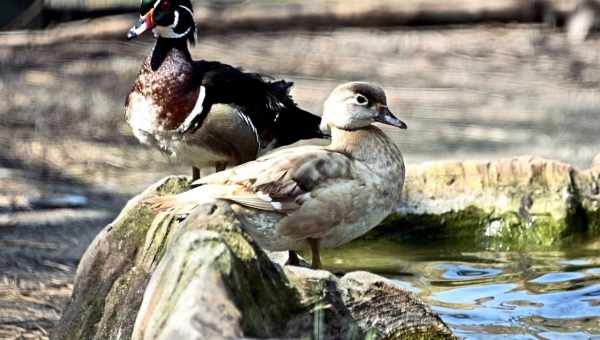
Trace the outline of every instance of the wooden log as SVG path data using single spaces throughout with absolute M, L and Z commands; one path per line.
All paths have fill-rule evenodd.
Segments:
M 44 7 L 44 0 L 19 0 L 17 1 L 9 1 L 2 5 L 3 11 L 0 12 L 0 29 L 9 29 L 28 28 L 39 27 L 42 11 Z
M 466 24 L 490 22 L 516 22 L 529 23 L 540 22 L 551 16 L 562 22 L 567 12 L 575 8 L 576 0 L 497 0 L 493 1 L 457 0 L 446 2 L 435 0 L 406 1 L 400 0 L 383 0 L 349 4 L 343 0 L 320 1 L 303 1 L 296 0 L 287 2 L 255 1 L 223 6 L 212 6 L 202 2 L 195 10 L 196 19 L 200 30 L 206 34 L 217 32 L 254 30 L 263 31 L 299 29 L 328 29 L 341 26 L 372 27 Z M 5 46 L 40 45 L 85 38 L 124 38 L 124 34 L 133 23 L 135 16 L 131 14 L 106 17 L 90 20 L 66 23 L 44 31 L 25 31 L 0 34 L 0 45 Z

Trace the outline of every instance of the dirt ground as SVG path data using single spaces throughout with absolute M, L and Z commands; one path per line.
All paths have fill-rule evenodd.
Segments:
M 593 39 L 578 46 L 569 45 L 561 32 L 530 26 L 477 26 L 419 30 L 387 30 L 341 29 L 333 31 L 305 32 L 293 31 L 202 36 L 192 53 L 196 58 L 218 60 L 295 82 L 294 97 L 301 106 L 318 113 L 324 99 L 336 84 L 351 80 L 370 80 L 380 82 L 387 90 L 391 109 L 410 125 L 407 131 L 387 130 L 401 147 L 408 163 L 447 159 L 490 159 L 526 154 L 531 154 L 564 160 L 582 168 L 588 167 L 594 155 L 600 152 L 599 94 L 600 72 L 600 40 Z M 0 244 L 0 338 L 44 338 L 57 320 L 72 288 L 72 281 L 79 258 L 99 230 L 112 220 L 128 199 L 151 183 L 168 174 L 187 174 L 189 169 L 170 163 L 159 153 L 138 145 L 123 120 L 123 103 L 142 59 L 152 47 L 152 39 L 131 42 L 110 40 L 78 41 L 38 47 L 0 47 Z M 79 209 L 33 209 L 27 206 L 28 198 L 75 194 L 85 196 L 89 204 Z

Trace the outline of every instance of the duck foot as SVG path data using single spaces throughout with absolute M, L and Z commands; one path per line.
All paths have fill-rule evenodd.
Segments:
M 291 250 L 289 251 L 288 252 L 288 259 L 285 264 L 285 265 L 300 266 L 300 260 L 296 252 Z
M 200 179 L 201 175 L 201 173 L 200 168 L 196 167 L 192 167 L 192 182 L 196 181 L 196 180 Z
M 223 162 L 218 162 L 220 163 L 216 163 L 215 168 L 216 172 L 220 172 L 226 170 L 227 166 L 227 163 Z

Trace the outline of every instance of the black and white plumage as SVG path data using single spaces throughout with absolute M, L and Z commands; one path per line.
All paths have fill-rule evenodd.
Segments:
M 157 37 L 156 44 L 150 56 L 145 61 L 126 101 L 126 118 L 135 135 L 141 142 L 158 148 L 178 160 L 196 167 L 235 165 L 251 160 L 271 149 L 303 139 L 322 137 L 319 127 L 320 118 L 299 108 L 291 98 L 289 93 L 292 83 L 284 81 L 272 81 L 258 74 L 244 72 L 237 68 L 215 61 L 193 61 L 187 44 L 195 42 L 195 26 L 190 2 L 186 0 L 142 0 L 140 21 L 127 34 L 130 39 L 152 29 Z

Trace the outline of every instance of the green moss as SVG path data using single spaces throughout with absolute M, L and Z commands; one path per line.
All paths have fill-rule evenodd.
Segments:
M 143 199 L 148 196 L 141 195 L 131 200 L 118 216 L 104 231 L 94 243 L 99 250 L 92 250 L 88 274 L 79 284 L 86 288 L 80 288 L 94 293 L 87 293 L 76 312 L 69 311 L 73 316 L 64 339 L 93 339 L 95 334 L 97 339 L 108 338 L 111 333 L 122 327 L 131 330 L 135 317 L 132 310 L 138 307 L 141 302 L 141 296 L 135 292 L 128 291 L 132 286 L 131 280 L 135 279 L 144 282 L 147 278 L 149 267 L 139 267 L 145 272 L 136 272 L 139 259 L 137 257 L 144 254 L 144 241 L 155 217 L 156 213 L 143 204 Z M 161 193 L 176 193 L 185 190 L 188 186 L 188 182 L 185 178 L 177 177 L 171 177 L 162 184 L 158 189 Z M 148 254 L 153 253 L 156 261 L 162 258 L 164 242 L 158 239 L 168 234 L 168 226 L 163 226 L 159 233 L 152 237 L 157 237 Z M 129 299 L 127 309 L 118 307 Z
M 394 214 L 387 218 L 383 223 L 370 233 L 368 237 L 378 237 L 382 234 L 392 234 L 402 239 L 434 239 L 457 238 L 473 237 L 475 235 L 483 235 L 487 224 L 492 218 L 491 212 L 474 206 L 470 206 L 465 209 L 458 211 L 452 211 L 437 215 L 430 214 L 418 215 L 404 215 Z
M 490 238 L 490 244 L 495 248 L 504 250 L 531 249 L 537 249 L 554 246 L 561 240 L 561 235 L 565 227 L 564 221 L 557 221 L 550 216 L 544 215 L 532 217 L 530 221 L 525 221 L 514 214 L 507 213 L 498 220 L 502 223 L 502 227 L 495 237 Z
M 103 310 L 102 321 L 99 326 L 103 327 L 97 333 L 97 338 L 108 338 L 110 334 L 114 338 L 122 327 L 127 327 L 131 329 L 135 321 L 136 315 L 133 311 L 122 307 L 128 296 L 133 285 L 132 285 L 131 281 L 139 274 L 134 271 L 129 271 L 118 278 L 114 283 L 111 289 L 106 296 Z M 127 306 L 130 308 L 133 306 Z
M 584 212 L 587 219 L 588 225 L 588 232 L 593 236 L 600 236 L 600 200 L 598 200 L 589 198 L 582 201 L 582 208 Z
M 190 189 L 191 181 L 184 177 L 177 177 L 173 176 L 169 178 L 156 189 L 158 193 L 163 194 L 177 194 Z
M 384 338 L 382 339 L 399 340 L 441 340 L 458 339 L 451 334 L 446 333 L 442 332 L 438 329 L 432 327 L 432 328 L 425 329 L 416 333 L 405 333 L 395 334 L 392 336 Z
M 161 213 L 154 217 L 152 223 L 145 236 L 145 242 L 140 251 L 136 260 L 137 265 L 142 267 L 146 270 L 151 270 L 162 258 L 166 251 L 172 232 L 176 227 L 175 219 L 173 215 L 169 214 Z
M 242 261 L 255 260 L 256 258 L 256 252 L 246 240 L 242 237 L 238 235 L 227 235 L 230 236 L 226 238 L 226 241 L 231 248 L 235 251 L 237 257 Z
M 251 337 L 274 337 L 284 333 L 287 322 L 300 313 L 304 312 L 304 308 L 300 303 L 300 294 L 290 283 L 279 267 L 273 265 L 264 253 L 260 252 L 253 260 L 247 259 L 234 262 L 234 267 L 232 271 L 233 279 L 228 281 L 232 292 L 236 294 L 237 305 L 241 307 L 243 316 L 241 325 L 245 335 Z
M 256 260 L 256 253 L 254 249 L 248 241 L 245 233 L 241 227 L 240 223 L 236 220 L 222 221 L 220 220 L 215 223 L 210 222 L 208 223 L 191 223 L 193 228 L 201 228 L 205 230 L 215 231 L 220 234 L 228 245 L 236 255 L 237 258 L 243 261 L 248 260 Z
M 597 202 L 587 201 L 586 205 L 581 206 L 576 198 L 567 203 L 554 197 L 533 196 L 531 206 L 524 206 L 516 199 L 501 211 L 481 208 L 473 205 L 458 211 L 451 211 L 437 215 L 430 214 L 416 215 L 392 215 L 373 231 L 366 235 L 365 239 L 374 240 L 383 237 L 401 240 L 456 240 L 474 242 L 488 248 L 506 250 L 543 249 L 568 243 L 582 233 L 589 235 L 600 235 L 600 210 Z

